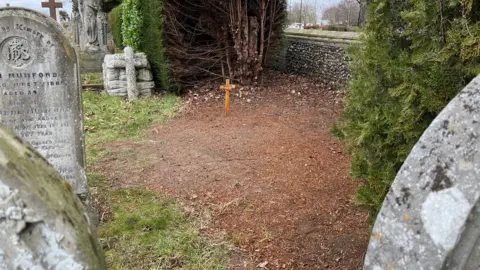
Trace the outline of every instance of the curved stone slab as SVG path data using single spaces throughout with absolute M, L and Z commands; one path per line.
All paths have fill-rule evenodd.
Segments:
M 393 184 L 385 199 L 373 229 L 363 269 L 379 270 L 385 269 L 480 269 L 480 237 L 480 214 L 479 210 L 480 182 L 480 76 L 475 79 L 455 97 L 430 125 L 415 146 L 399 171 Z
M 20 140 L 0 124 L 0 269 L 70 269 L 75 270 L 86 269 L 99 270 L 106 269 L 103 253 L 98 243 L 96 234 L 91 229 L 87 214 L 82 204 L 69 185 L 51 165 L 39 154 Z

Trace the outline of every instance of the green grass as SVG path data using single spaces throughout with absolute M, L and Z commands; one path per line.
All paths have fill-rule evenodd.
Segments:
M 172 94 L 157 98 L 140 99 L 132 103 L 125 102 L 123 98 L 111 96 L 104 94 L 98 94 L 89 92 L 85 92 L 83 96 L 84 106 L 85 133 L 87 148 L 87 165 L 108 154 L 108 149 L 97 150 L 94 146 L 100 143 L 105 143 L 120 139 L 135 138 L 142 135 L 145 129 L 156 123 L 160 123 L 164 122 L 169 118 L 175 115 L 175 109 L 179 101 L 178 97 Z
M 135 189 L 119 190 L 111 192 L 110 197 L 114 213 L 114 220 L 103 227 L 100 233 L 101 240 L 106 252 L 107 261 L 111 269 L 170 269 L 174 268 L 183 269 L 226 269 L 228 254 L 223 245 L 215 245 L 205 238 L 200 236 L 192 220 L 183 215 L 174 200 L 163 198 L 148 191 Z
M 87 176 L 92 193 L 100 205 L 99 209 L 103 210 L 109 217 L 101 226 L 99 234 L 110 269 L 226 269 L 228 262 L 228 248 L 223 242 L 215 241 L 200 235 L 197 229 L 195 218 L 184 216 L 175 200 L 143 189 L 112 189 L 110 180 L 100 173 L 90 169 L 91 165 L 96 164 L 104 157 L 109 156 L 122 155 L 122 151 L 116 151 L 103 147 L 95 147 L 99 144 L 119 140 L 140 138 L 152 124 L 163 122 L 174 115 L 179 98 L 171 94 L 160 98 L 141 99 L 129 104 L 121 98 L 100 94 L 85 92 L 83 96 L 86 134 L 87 158 Z
M 102 73 L 86 73 L 81 75 L 82 84 L 103 84 L 103 80 Z

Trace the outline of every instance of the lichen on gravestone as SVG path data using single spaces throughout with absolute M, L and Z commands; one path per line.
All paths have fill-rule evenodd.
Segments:
M 480 269 L 480 146 L 480 76 L 475 79 L 454 98 L 429 126 L 416 144 L 400 169 L 385 199 L 373 229 L 365 261 L 364 269 L 372 270 L 389 269 Z
M 99 270 L 106 269 L 104 256 L 98 242 L 96 234 L 89 221 L 88 216 L 82 204 L 69 185 L 43 157 L 0 124 L 0 244 L 0 269 L 85 269 Z

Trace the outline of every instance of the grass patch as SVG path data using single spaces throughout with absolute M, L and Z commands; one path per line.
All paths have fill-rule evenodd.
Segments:
M 87 175 L 90 187 L 103 221 L 99 234 L 110 269 L 226 269 L 228 262 L 228 250 L 223 243 L 214 242 L 200 235 L 195 224 L 196 220 L 188 217 L 183 214 L 174 200 L 143 189 L 119 189 L 113 190 L 110 185 L 111 181 L 102 174 L 89 169 L 92 166 L 87 166 Z M 86 134 L 87 158 L 87 165 L 98 163 L 102 157 L 120 155 L 135 150 L 129 149 L 116 151 L 106 148 L 99 149 L 96 145 L 121 139 L 137 138 L 143 134 L 144 130 L 153 124 L 163 122 L 174 115 L 179 98 L 173 95 L 169 95 L 159 98 L 140 99 L 132 103 L 127 103 L 121 98 L 100 94 L 85 92 L 83 96 Z
M 179 100 L 177 96 L 170 94 L 160 98 L 156 98 L 140 99 L 132 103 L 125 102 L 123 98 L 111 96 L 104 94 L 98 94 L 87 92 L 83 95 L 84 100 L 86 137 L 93 144 L 131 137 L 139 134 L 154 123 L 160 123 L 165 121 L 166 119 L 175 115 L 175 108 Z
M 103 77 L 102 73 L 84 73 L 86 74 L 81 74 L 81 78 L 82 84 L 103 84 Z
M 226 249 L 219 245 L 214 245 L 208 240 L 200 236 L 192 221 L 183 215 L 174 201 L 170 199 L 160 197 L 149 191 L 136 189 L 120 190 L 111 192 L 110 198 L 114 213 L 114 220 L 104 225 L 101 231 L 100 236 L 106 252 L 107 261 L 111 269 L 171 269 L 175 268 L 186 269 L 226 269 L 228 255 Z
M 143 134 L 144 130 L 155 123 L 161 123 L 170 117 L 175 116 L 175 108 L 179 101 L 179 97 L 171 94 L 158 98 L 139 99 L 132 103 L 125 102 L 123 98 L 119 97 L 110 96 L 106 94 L 97 94 L 89 92 L 85 92 L 83 96 L 84 106 L 85 133 L 87 149 L 87 164 L 91 164 L 106 155 L 105 150 L 98 150 L 94 147 L 96 144 L 109 142 L 115 140 L 136 137 Z

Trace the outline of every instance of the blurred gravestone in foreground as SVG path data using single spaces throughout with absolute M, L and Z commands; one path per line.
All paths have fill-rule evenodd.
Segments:
M 480 206 L 479 202 L 480 192 L 480 75 L 456 96 L 429 126 L 415 146 L 399 171 L 393 184 L 385 199 L 373 229 L 365 261 L 364 269 L 378 270 L 383 269 L 480 269 Z
M 103 252 L 100 247 L 95 233 L 90 226 L 87 214 L 82 204 L 69 185 L 51 165 L 39 154 L 1 125 L 0 127 L 0 269 L 88 269 L 101 270 L 106 268 Z

